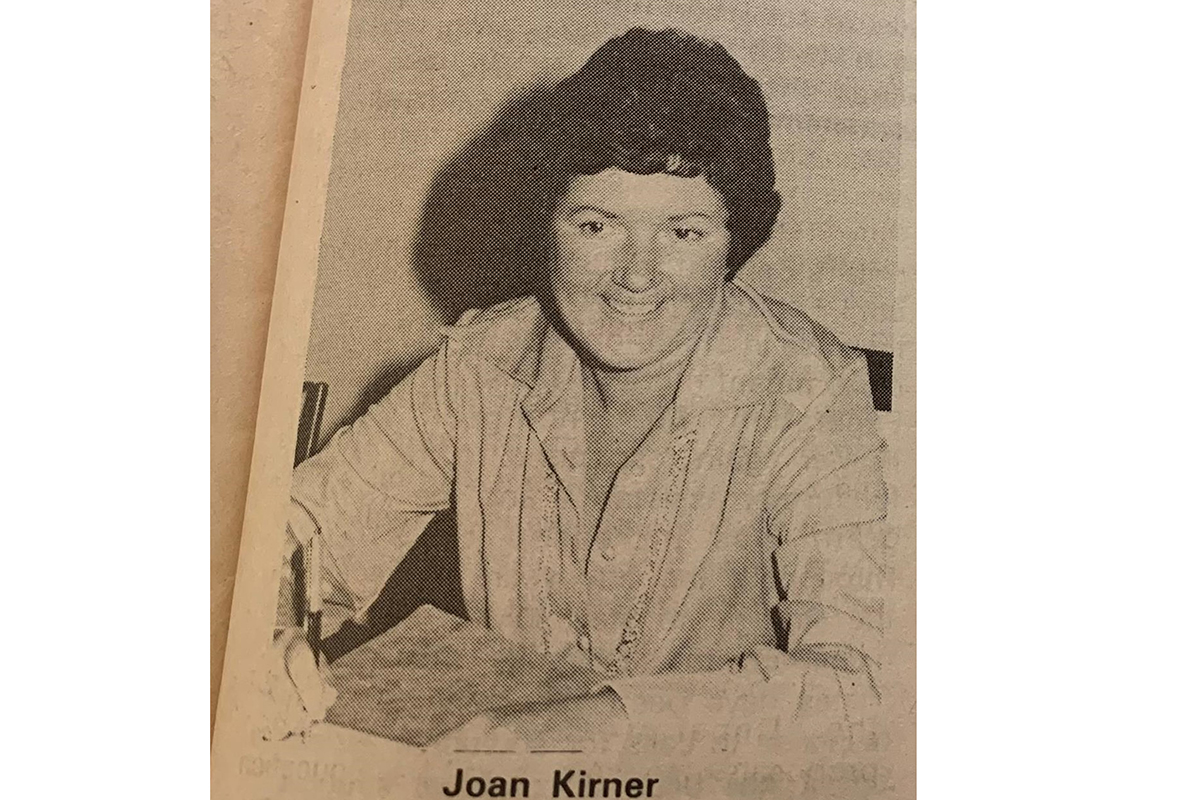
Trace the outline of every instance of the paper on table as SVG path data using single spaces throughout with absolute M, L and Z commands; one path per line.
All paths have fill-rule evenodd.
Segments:
M 530 650 L 478 625 L 454 617 L 429 606 L 422 606 L 399 625 L 335 661 L 330 668 L 330 679 L 339 694 L 325 721 L 417 746 L 426 745 L 482 713 L 507 706 L 582 696 L 603 680 L 603 676 L 578 665 Z

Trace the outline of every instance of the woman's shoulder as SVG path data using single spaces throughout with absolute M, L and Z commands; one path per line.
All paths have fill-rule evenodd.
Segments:
M 501 302 L 486 308 L 474 308 L 466 310 L 453 325 L 447 327 L 446 332 L 450 335 L 460 335 L 506 322 L 518 322 L 534 315 L 540 315 L 540 308 L 535 298 L 531 296 L 523 296 Z
M 506 301 L 487 308 L 466 310 L 453 325 L 441 328 L 449 349 L 459 355 L 493 362 L 507 371 L 529 356 L 530 352 L 536 349 L 544 337 L 547 323 L 536 297 L 526 296 Z
M 746 334 L 757 339 L 760 358 L 747 369 L 758 377 L 760 400 L 776 401 L 778 432 L 790 431 L 793 436 L 812 427 L 795 424 L 798 419 L 807 419 L 843 443 L 839 446 L 854 450 L 856 455 L 879 445 L 867 362 L 862 353 L 843 343 L 830 331 L 807 314 L 782 300 L 765 295 L 742 283 L 734 287 L 738 296 L 731 305 L 733 314 L 741 318 L 739 325 Z
M 749 334 L 764 341 L 764 356 L 769 360 L 779 362 L 783 372 L 792 373 L 809 380 L 818 379 L 831 380 L 851 369 L 863 359 L 859 353 L 839 340 L 837 336 L 806 313 L 781 299 L 767 295 L 744 283 L 734 280 L 731 285 L 732 312 Z

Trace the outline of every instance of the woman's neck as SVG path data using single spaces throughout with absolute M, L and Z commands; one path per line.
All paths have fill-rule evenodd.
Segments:
M 694 344 L 681 347 L 659 360 L 645 366 L 627 370 L 609 370 L 592 366 L 585 366 L 584 374 L 587 387 L 603 409 L 622 409 L 647 406 L 656 407 L 661 411 L 673 398 L 691 357 L 694 348 Z

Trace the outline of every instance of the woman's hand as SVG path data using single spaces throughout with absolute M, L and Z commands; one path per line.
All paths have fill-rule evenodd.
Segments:
M 338 693 L 323 679 L 327 668 L 323 661 L 320 670 L 300 628 L 288 628 L 276 636 L 269 659 L 263 732 L 263 739 L 278 740 L 307 733 L 314 724 L 323 720 Z

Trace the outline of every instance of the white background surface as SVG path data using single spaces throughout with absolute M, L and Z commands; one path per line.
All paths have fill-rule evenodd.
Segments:
M 1195 197 L 1193 7 L 1186 4 L 1009 3 L 1001 6 L 927 1 L 920 16 L 920 786 L 922 798 L 1174 798 L 1194 795 L 1195 473 L 1194 397 Z M 16 609 L 5 667 L 6 705 L 6 796 L 203 797 L 207 767 L 205 414 L 206 280 L 205 28 L 202 8 L 145 3 L 10 8 L 3 59 L 11 117 L 0 136 L 8 161 L 4 199 L 6 388 L 5 572 Z

